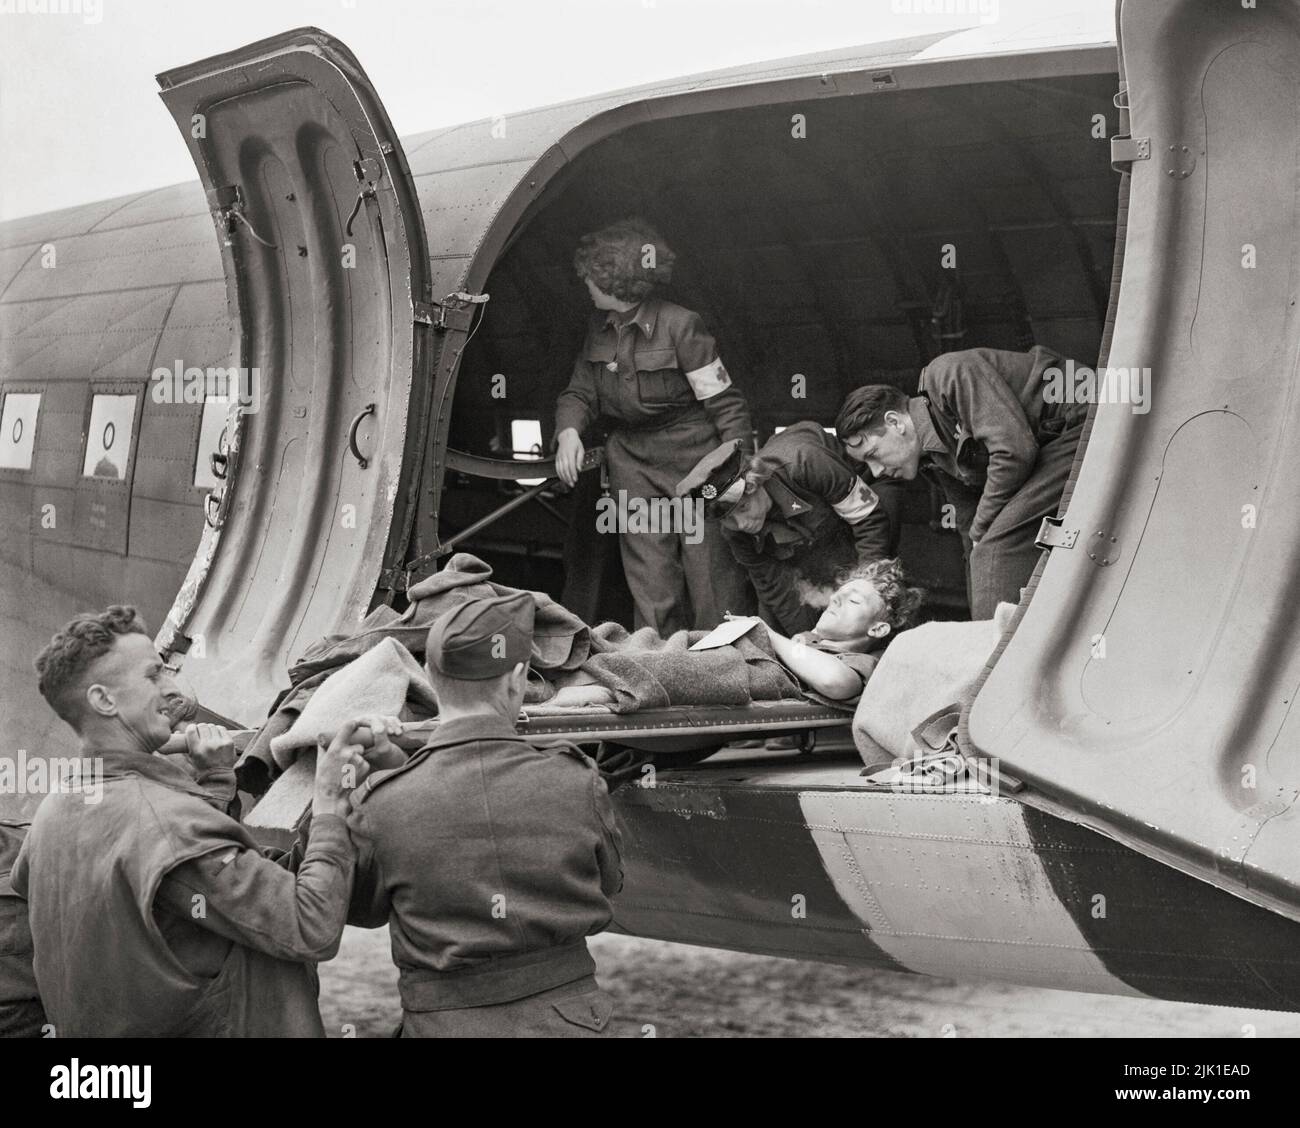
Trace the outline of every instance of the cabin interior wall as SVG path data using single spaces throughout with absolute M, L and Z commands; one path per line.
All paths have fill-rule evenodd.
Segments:
M 626 215 L 641 215 L 656 225 L 679 256 L 667 297 L 702 313 L 734 378 L 748 393 L 760 442 L 776 428 L 808 417 L 829 426 L 845 393 L 863 383 L 888 382 L 913 391 L 921 368 L 940 352 L 972 347 L 1020 349 L 1043 343 L 1090 365 L 1096 358 L 1106 311 L 1114 237 L 1117 179 L 1110 167 L 1108 137 L 1117 131 L 1113 73 L 984 86 L 925 89 L 724 111 L 637 125 L 581 152 L 554 184 L 492 270 L 486 288 L 492 299 L 463 359 L 450 438 L 455 448 L 505 458 L 512 448 L 512 419 L 538 420 L 545 449 L 552 442 L 554 400 L 568 380 L 591 307 L 570 262 L 581 234 Z M 542 505 L 529 503 L 463 546 L 492 562 L 501 581 L 563 594 L 579 573 L 604 576 L 599 603 L 574 608 L 590 617 L 627 618 L 630 610 L 612 537 L 600 537 L 574 515 L 593 512 L 596 475 L 586 475 L 585 488 Z M 930 590 L 931 615 L 961 615 L 965 597 L 958 537 L 941 526 L 936 500 L 920 480 L 910 490 L 902 548 L 911 576 Z M 449 474 L 441 509 L 443 539 L 508 499 L 515 486 Z

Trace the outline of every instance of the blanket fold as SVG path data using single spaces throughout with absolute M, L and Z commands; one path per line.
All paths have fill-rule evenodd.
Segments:
M 674 706 L 744 706 L 755 700 L 772 700 L 801 697 L 797 683 L 777 659 L 765 632 L 751 632 L 731 645 L 703 651 L 690 651 L 689 647 L 709 632 L 682 630 L 662 639 L 648 626 L 630 634 L 618 624 L 608 623 L 592 628 L 592 655 L 581 665 L 582 672 L 615 695 L 614 712 L 623 713 Z

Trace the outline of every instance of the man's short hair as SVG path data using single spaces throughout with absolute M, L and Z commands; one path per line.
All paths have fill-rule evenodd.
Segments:
M 621 301 L 639 302 L 647 296 L 655 286 L 670 282 L 675 255 L 657 231 L 643 219 L 629 217 L 582 237 L 574 254 L 574 268 L 581 279 L 591 281 L 602 291 Z M 645 266 L 648 247 L 653 247 L 652 266 Z
M 839 576 L 840 586 L 855 580 L 865 580 L 871 583 L 883 599 L 885 606 L 885 621 L 889 623 L 892 634 L 911 626 L 924 599 L 923 589 L 907 586 L 901 562 L 897 559 L 884 559 L 849 569 Z
M 69 621 L 51 640 L 34 661 L 40 692 L 59 717 L 75 728 L 81 716 L 80 702 L 85 686 L 86 672 L 93 663 L 111 649 L 119 637 L 129 634 L 148 634 L 146 626 L 133 606 L 113 605 L 100 614 L 83 614 Z
M 843 440 L 862 431 L 878 430 L 884 426 L 884 415 L 890 411 L 906 412 L 909 398 L 903 390 L 892 385 L 872 384 L 862 386 L 850 392 L 843 402 L 834 424 L 836 434 Z

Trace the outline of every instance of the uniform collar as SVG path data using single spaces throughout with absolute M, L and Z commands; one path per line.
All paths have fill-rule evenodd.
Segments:
M 661 304 L 655 296 L 647 296 L 631 313 L 631 318 L 622 324 L 633 324 L 640 328 L 646 338 L 650 338 L 653 334 L 656 326 Z M 603 326 L 617 331 L 620 323 L 617 311 L 609 310 Z
M 400 766 L 371 773 L 349 797 L 352 808 L 359 807 L 376 789 L 389 780 L 401 775 L 446 749 L 485 740 L 522 740 L 512 723 L 495 712 L 463 716 L 452 721 L 440 722 L 424 745 L 409 756 L 406 762 Z
M 151 754 L 129 751 L 112 751 L 90 753 L 90 758 L 100 764 L 105 778 L 120 778 L 130 775 L 135 775 L 151 780 L 174 790 L 186 792 L 207 799 L 209 794 L 198 786 L 191 775 L 169 757 L 156 753 Z
M 923 454 L 946 454 L 949 450 L 935 428 L 931 418 L 928 399 L 922 395 L 908 399 L 908 411 L 920 440 Z
M 764 485 L 775 507 L 783 517 L 801 516 L 814 508 L 774 474 Z
M 465 715 L 439 724 L 421 750 L 432 747 L 440 747 L 480 740 L 501 739 L 520 739 L 514 724 L 496 713 L 486 712 L 481 714 Z

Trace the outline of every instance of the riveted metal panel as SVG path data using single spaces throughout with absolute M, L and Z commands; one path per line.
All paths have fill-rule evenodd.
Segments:
M 108 199 L 8 221 L 0 225 L 0 247 L 41 244 L 83 233 L 139 196 L 135 194 Z
M 214 252 L 210 217 L 206 213 L 142 226 L 95 232 L 55 243 L 57 269 L 41 269 L 34 260 L 14 279 L 5 295 L 6 302 L 113 291 L 129 291 L 155 286 L 162 282 L 193 282 L 221 277 L 219 258 Z
M 1300 920 L 1300 845 L 1294 808 L 1300 785 L 1295 697 L 1300 684 L 1300 515 L 1293 500 L 1300 471 L 1300 398 L 1295 393 L 1300 347 L 1294 280 L 1300 272 L 1296 179 L 1300 161 L 1300 26 L 1291 7 L 1255 9 L 1190 1 L 1125 0 L 1119 16 L 1133 136 L 1151 137 L 1153 159 L 1133 162 L 1126 252 L 1109 363 L 1108 401 L 1099 405 L 1064 523 L 1083 530 L 1090 550 L 1052 551 L 1018 629 L 985 683 L 968 718 L 971 741 L 1028 784 L 1024 800 L 1105 831 L 1197 877 Z M 1244 270 L 1247 244 L 1259 250 L 1252 268 Z
M 213 514 L 158 640 L 161 648 L 189 654 L 184 665 L 204 704 L 230 717 L 252 720 L 264 713 L 292 658 L 316 638 L 360 621 L 374 596 L 394 522 L 399 552 L 404 547 L 409 495 L 402 484 L 417 479 L 425 450 L 424 328 L 414 323 L 415 304 L 430 299 L 424 279 L 428 258 L 414 189 L 400 144 L 369 81 L 346 47 L 315 29 L 302 29 L 159 75 L 163 99 L 179 125 L 206 185 L 221 248 L 230 313 L 241 329 L 237 366 L 257 373 L 257 397 L 230 433 L 231 469 L 213 498 Z M 195 138 L 189 124 L 196 113 L 206 120 L 206 136 Z M 353 437 L 370 456 L 363 462 L 348 452 Z
M 142 194 L 116 210 L 95 225 L 92 231 L 99 232 L 120 228 L 159 224 L 188 216 L 208 216 L 209 210 L 205 192 L 197 180 L 153 190 Z

